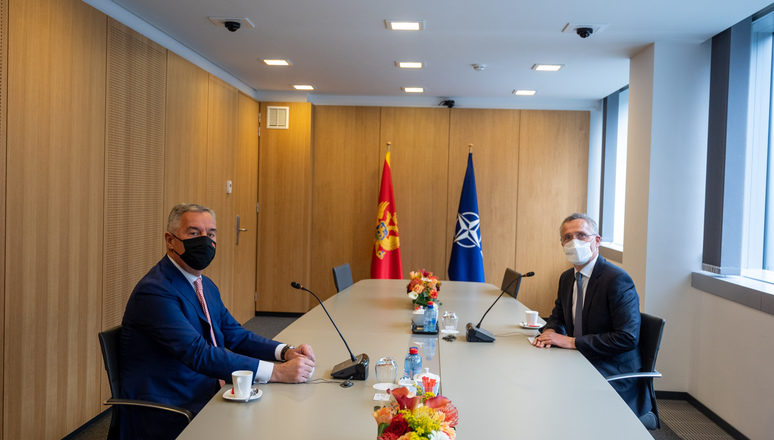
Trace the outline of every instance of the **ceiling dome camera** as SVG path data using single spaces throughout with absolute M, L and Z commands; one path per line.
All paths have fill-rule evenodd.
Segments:
M 576 29 L 577 35 L 584 39 L 589 37 L 593 33 L 593 29 L 588 27 L 583 27 Z
M 225 20 L 224 25 L 230 32 L 235 32 L 240 29 L 241 25 L 241 23 L 237 21 L 226 21 Z

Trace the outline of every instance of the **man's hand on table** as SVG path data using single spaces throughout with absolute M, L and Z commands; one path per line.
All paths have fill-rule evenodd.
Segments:
M 308 381 L 313 373 L 315 364 L 315 356 L 311 347 L 307 344 L 301 344 L 300 346 L 288 350 L 284 355 L 286 362 L 281 364 L 275 364 L 270 381 L 274 382 L 297 383 L 302 383 Z
M 533 345 L 540 348 L 549 348 L 552 346 L 568 349 L 576 349 L 575 344 L 575 338 L 560 334 L 551 329 L 547 329 L 541 334 L 536 337 L 533 342 Z
M 307 344 L 302 344 L 297 347 L 293 349 L 288 350 L 285 354 L 285 360 L 288 361 L 300 356 L 303 356 L 309 359 L 313 362 L 316 360 L 314 353 L 311 347 Z

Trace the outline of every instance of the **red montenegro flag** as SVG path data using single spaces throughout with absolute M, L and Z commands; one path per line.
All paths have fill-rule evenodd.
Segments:
M 376 223 L 374 243 L 374 250 L 372 255 L 371 278 L 376 279 L 402 279 L 402 269 L 396 212 L 390 166 L 390 152 L 388 151 L 385 158 L 381 183 Z

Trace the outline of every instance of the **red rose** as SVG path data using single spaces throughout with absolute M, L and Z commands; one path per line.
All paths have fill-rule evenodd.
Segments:
M 404 419 L 402 414 L 397 414 L 392 420 L 389 426 L 384 431 L 383 435 L 390 434 L 396 435 L 396 438 L 401 436 L 408 432 L 409 428 L 408 423 Z
M 389 433 L 386 432 L 377 438 L 377 440 L 398 440 L 399 436 L 395 435 L 397 434 Z

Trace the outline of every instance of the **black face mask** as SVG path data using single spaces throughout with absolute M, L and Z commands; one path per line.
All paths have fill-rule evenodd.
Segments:
M 209 266 L 215 255 L 216 251 L 216 244 L 212 239 L 207 236 L 198 236 L 190 239 L 182 240 L 173 234 L 171 235 L 183 243 L 185 250 L 183 254 L 178 253 L 172 249 L 188 266 L 195 270 L 203 270 Z

